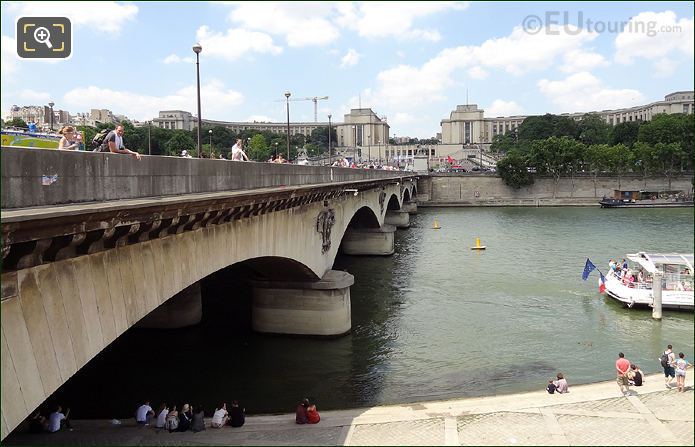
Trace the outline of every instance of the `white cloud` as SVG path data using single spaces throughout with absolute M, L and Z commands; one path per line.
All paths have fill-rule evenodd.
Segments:
M 359 61 L 361 56 L 357 51 L 353 49 L 349 49 L 347 53 L 342 57 L 340 67 L 343 68 L 356 65 Z
M 62 101 L 68 110 L 87 110 L 93 108 L 107 108 L 118 114 L 123 114 L 132 119 L 141 120 L 148 120 L 157 115 L 158 111 L 163 110 L 177 109 L 195 112 L 197 108 L 196 97 L 196 84 L 185 87 L 171 94 L 163 96 L 153 96 L 131 91 L 119 91 L 94 86 L 74 88 L 65 94 Z M 206 84 L 201 85 L 201 92 L 202 114 L 203 118 L 218 119 L 229 119 L 230 110 L 243 102 L 243 95 L 236 91 L 225 88 L 223 82 L 216 80 L 212 80 Z
M 16 95 L 12 95 L 16 100 L 18 104 L 29 104 L 34 105 L 47 104 L 51 99 L 51 95 L 46 92 L 42 92 L 30 89 L 21 89 Z
M 15 39 L 8 36 L 2 35 L 1 38 L 1 73 L 4 81 L 9 80 L 11 75 L 15 74 L 18 69 L 19 63 L 17 56 L 16 43 Z
M 643 12 L 632 18 L 615 40 L 616 51 L 615 56 L 616 61 L 623 64 L 630 64 L 641 58 L 651 61 L 656 61 L 654 67 L 660 75 L 672 74 L 678 64 L 676 60 L 692 62 L 694 50 L 694 20 L 686 18 L 678 19 L 675 13 L 671 11 L 661 12 Z M 659 62 L 668 57 L 669 61 L 667 66 L 659 66 Z
M 463 70 L 473 79 L 484 79 L 491 69 L 503 70 L 513 75 L 520 75 L 530 71 L 547 69 L 567 53 L 580 50 L 583 44 L 596 38 L 596 34 L 568 26 L 550 28 L 536 34 L 528 34 L 520 27 L 515 27 L 509 36 L 487 40 L 478 46 L 463 46 L 444 49 L 420 67 L 415 67 L 403 64 L 380 72 L 377 76 L 378 86 L 374 94 L 375 103 L 385 104 L 389 108 L 400 109 L 404 111 L 413 110 L 431 102 L 445 99 L 447 90 L 458 82 L 459 73 Z
M 472 79 L 481 80 L 487 78 L 488 74 L 485 70 L 478 66 L 473 66 L 475 67 L 470 68 L 467 73 Z
M 468 8 L 468 2 L 400 2 L 396 8 L 392 2 L 362 2 L 360 3 L 338 3 L 336 7 L 340 15 L 338 22 L 341 26 L 356 31 L 361 37 L 374 38 L 394 37 L 405 39 L 415 39 L 431 41 L 439 41 L 442 35 L 436 30 L 414 28 L 413 23 L 419 18 L 441 12 L 453 10 L 462 10 Z
M 522 115 L 525 113 L 522 107 L 514 101 L 505 101 L 500 99 L 496 99 L 490 106 L 485 108 L 485 116 L 492 117 L 509 116 L 518 115 Z
M 667 77 L 673 74 L 679 64 L 678 62 L 666 57 L 660 59 L 654 63 L 654 73 L 653 71 L 655 77 Z
M 585 112 L 634 106 L 643 103 L 644 97 L 639 91 L 632 89 L 612 89 L 605 87 L 599 79 L 590 73 L 586 72 L 582 72 L 571 75 L 564 80 L 554 81 L 543 79 L 538 82 L 538 86 L 542 94 L 558 107 L 558 112 Z
M 229 60 L 235 60 L 250 52 L 260 53 L 281 54 L 282 48 L 274 45 L 272 37 L 265 33 L 250 31 L 243 29 L 229 29 L 226 34 L 218 33 L 211 30 L 206 26 L 201 26 L 197 31 L 197 37 L 203 49 L 201 53 L 207 56 L 218 57 Z
M 169 64 L 185 62 L 186 63 L 195 63 L 195 59 L 192 57 L 184 57 L 182 58 L 175 54 L 172 54 L 168 56 L 163 60 L 164 65 L 165 64 Z
M 288 3 L 268 2 L 250 2 L 239 4 L 230 14 L 230 18 L 233 22 L 241 24 L 244 28 L 259 30 L 272 34 L 284 36 L 288 46 L 293 47 L 316 46 L 323 46 L 335 41 L 340 35 L 338 28 L 328 19 L 333 15 L 332 5 L 327 3 L 309 2 L 292 2 Z
M 43 17 L 60 16 L 68 17 L 71 21 L 73 27 L 78 26 L 89 27 L 95 30 L 116 35 L 120 33 L 126 22 L 134 20 L 139 10 L 137 6 L 131 3 L 119 3 L 111 1 L 73 2 L 52 2 L 18 2 L 8 3 L 8 12 L 14 12 L 18 16 L 34 16 L 39 15 Z
M 602 55 L 598 53 L 579 49 L 574 49 L 565 53 L 564 58 L 564 65 L 560 66 L 560 71 L 567 73 L 571 73 L 590 70 L 591 69 L 600 66 L 605 66 L 609 64 Z

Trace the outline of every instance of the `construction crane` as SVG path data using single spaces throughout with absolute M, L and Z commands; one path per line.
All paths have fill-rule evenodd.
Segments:
M 314 105 L 314 122 L 318 121 L 317 105 L 319 100 L 326 100 L 330 98 L 327 96 L 317 97 L 319 96 L 313 96 L 315 97 L 311 97 L 299 98 L 289 99 L 289 101 L 313 101 Z M 276 102 L 285 102 L 285 100 L 280 100 Z

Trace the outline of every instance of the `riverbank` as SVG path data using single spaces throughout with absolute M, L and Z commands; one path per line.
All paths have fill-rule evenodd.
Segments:
M 305 427 L 294 423 L 294 414 L 248 416 L 242 428 L 209 429 L 199 433 L 170 433 L 150 427 L 137 426 L 132 419 L 115 426 L 106 420 L 73 421 L 74 431 L 35 435 L 24 433 L 13 434 L 4 441 L 4 445 L 193 445 L 513 445 L 692 445 L 694 441 L 694 409 L 693 374 L 690 370 L 684 394 L 665 387 L 662 373 L 647 375 L 643 387 L 632 387 L 630 396 L 623 396 L 614 380 L 570 387 L 570 393 L 550 395 L 543 391 L 484 397 L 322 412 L 321 423 Z
M 417 200 L 419 206 L 550 206 L 599 206 L 599 201 L 604 197 L 614 197 L 616 190 L 629 191 L 680 191 L 692 197 L 692 175 L 683 175 L 670 178 L 660 177 L 642 177 L 631 174 L 620 177 L 594 177 L 585 175 L 557 180 L 551 177 L 543 176 L 536 177 L 532 185 L 516 189 L 507 186 L 499 175 L 479 174 L 465 174 L 432 174 L 418 178 Z

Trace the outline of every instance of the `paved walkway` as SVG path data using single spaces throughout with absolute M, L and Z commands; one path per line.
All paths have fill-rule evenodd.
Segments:
M 107 421 L 73 421 L 74 431 L 43 435 L 19 434 L 11 436 L 5 441 L 5 445 L 234 445 L 527 445 L 691 445 L 695 444 L 694 425 L 693 372 L 689 371 L 686 393 L 665 389 L 662 375 L 647 375 L 644 387 L 636 388 L 629 397 L 622 396 L 615 381 L 570 387 L 570 393 L 550 395 L 543 391 L 509 395 L 324 412 L 318 425 L 302 426 L 294 424 L 294 414 L 257 416 L 248 417 L 243 428 L 208 429 L 199 433 L 170 433 L 152 428 L 135 426 L 132 420 L 119 426 L 113 426 Z

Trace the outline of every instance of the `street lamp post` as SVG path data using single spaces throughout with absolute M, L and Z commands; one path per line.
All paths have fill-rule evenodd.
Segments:
M 329 166 L 332 165 L 331 145 L 331 121 L 332 115 L 328 114 L 329 125 L 328 134 L 328 142 L 329 156 L 329 160 L 328 162 Z
M 210 158 L 212 159 L 213 150 L 212 141 L 213 130 L 211 129 L 209 129 L 210 145 Z
M 148 121 L 148 155 L 151 155 L 151 121 Z
M 196 55 L 196 63 L 197 85 L 197 106 L 198 114 L 197 137 L 197 146 L 198 158 L 202 157 L 201 156 L 201 127 L 202 123 L 201 112 L 200 82 L 199 65 L 199 55 L 202 50 L 202 46 L 197 42 L 192 48 Z
M 52 132 L 54 129 L 54 113 L 53 108 L 55 104 L 52 100 L 48 104 L 50 108 L 50 128 Z
M 277 157 L 277 151 L 278 147 L 278 143 L 277 140 L 274 144 L 275 148 L 274 155 L 276 159 Z
M 355 125 L 352 126 L 353 132 L 354 141 L 353 152 L 353 161 L 356 161 L 357 153 L 357 129 Z
M 288 154 L 287 160 L 289 161 L 291 160 L 290 147 L 290 125 L 289 104 L 289 98 L 292 94 L 288 91 L 286 91 L 284 95 L 285 95 L 286 99 L 287 121 L 287 156 Z

